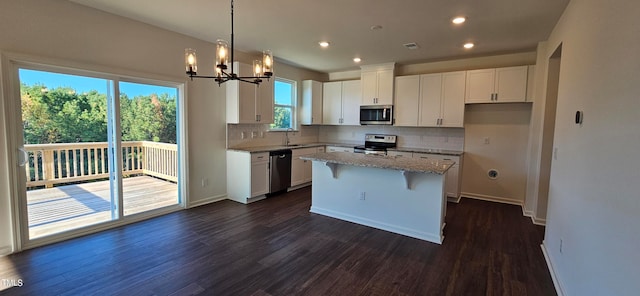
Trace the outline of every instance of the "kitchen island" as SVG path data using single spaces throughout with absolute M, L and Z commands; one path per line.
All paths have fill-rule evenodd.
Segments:
M 455 162 L 447 160 L 411 159 L 397 157 L 335 152 L 337 153 L 321 153 L 305 156 L 300 158 L 313 161 L 313 179 L 311 212 L 416 238 L 440 244 L 443 240 L 444 217 L 446 212 L 445 173 Z

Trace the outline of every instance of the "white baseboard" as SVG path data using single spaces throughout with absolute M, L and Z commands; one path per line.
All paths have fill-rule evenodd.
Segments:
M 447 198 L 447 202 L 459 203 L 462 197 L 463 196 L 459 195 L 456 197 L 458 198 L 449 196 Z
M 228 199 L 227 195 L 225 193 L 224 195 L 220 195 L 206 198 L 198 201 L 189 203 L 190 204 L 186 207 L 188 208 L 191 208 L 201 206 L 207 204 L 216 202 Z
M 503 203 L 508 204 L 518 205 L 522 207 L 523 203 L 522 201 L 514 199 L 501 197 L 492 196 L 488 195 L 477 194 L 471 193 L 463 192 L 462 191 L 461 196 L 468 198 L 483 200 L 487 201 Z
M 501 203 L 516 205 L 520 206 L 522 210 L 523 216 L 531 218 L 533 224 L 537 225 L 546 226 L 546 219 L 538 218 L 533 215 L 533 211 L 530 211 L 525 209 L 523 201 L 516 200 L 508 198 L 498 197 L 486 195 L 476 194 L 464 192 L 460 194 L 466 198 L 482 200 Z
M 534 212 L 530 210 L 525 209 L 525 207 L 523 204 L 522 208 L 523 212 L 523 216 L 530 217 L 534 225 L 546 226 L 546 219 L 539 218 L 535 217 Z
M 310 182 L 306 182 L 308 183 L 305 183 L 290 187 L 287 190 L 287 192 L 289 192 L 306 187 L 311 185 L 312 183 Z
M 3 256 L 8 255 L 12 253 L 12 248 L 10 246 L 7 246 L 0 248 L 0 256 Z
M 559 296 L 564 296 L 564 294 L 561 283 L 556 275 L 554 268 L 545 246 L 544 241 L 542 241 L 544 242 L 540 245 L 547 265 L 549 271 L 557 294 Z

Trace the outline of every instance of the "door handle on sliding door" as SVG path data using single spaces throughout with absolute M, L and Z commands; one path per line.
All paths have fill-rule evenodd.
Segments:
M 22 147 L 17 149 L 21 152 L 22 152 L 22 160 L 19 160 L 19 161 L 18 165 L 22 167 L 23 166 L 25 166 L 28 162 L 29 161 L 28 152 Z

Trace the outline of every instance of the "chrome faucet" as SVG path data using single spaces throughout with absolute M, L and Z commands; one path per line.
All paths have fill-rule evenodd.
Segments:
M 287 130 L 286 128 L 285 135 L 285 145 L 288 146 L 290 145 L 289 133 L 290 131 L 293 132 L 293 129 L 292 128 L 288 128 Z

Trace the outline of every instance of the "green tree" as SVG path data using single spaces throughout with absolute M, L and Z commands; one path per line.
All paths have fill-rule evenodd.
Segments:
M 23 84 L 21 88 L 23 125 L 25 142 L 29 144 L 50 143 L 64 143 L 83 142 L 106 141 L 107 124 L 106 117 L 106 96 L 95 91 L 79 95 L 72 88 L 57 88 L 51 91 L 44 85 L 27 86 Z
M 57 88 L 50 91 L 45 85 L 39 84 L 30 86 L 21 83 L 22 115 L 25 143 L 30 144 L 92 142 L 107 142 L 107 99 L 105 94 L 101 94 L 94 90 L 87 93 L 77 94 L 72 88 Z M 120 101 L 120 112 L 122 136 L 122 141 L 152 141 L 168 143 L 176 143 L 176 98 L 167 94 L 144 96 L 138 96 L 131 99 L 125 94 L 121 94 Z
M 274 109 L 274 123 L 270 126 L 273 128 L 281 128 L 285 129 L 291 127 L 291 109 L 277 106 Z

